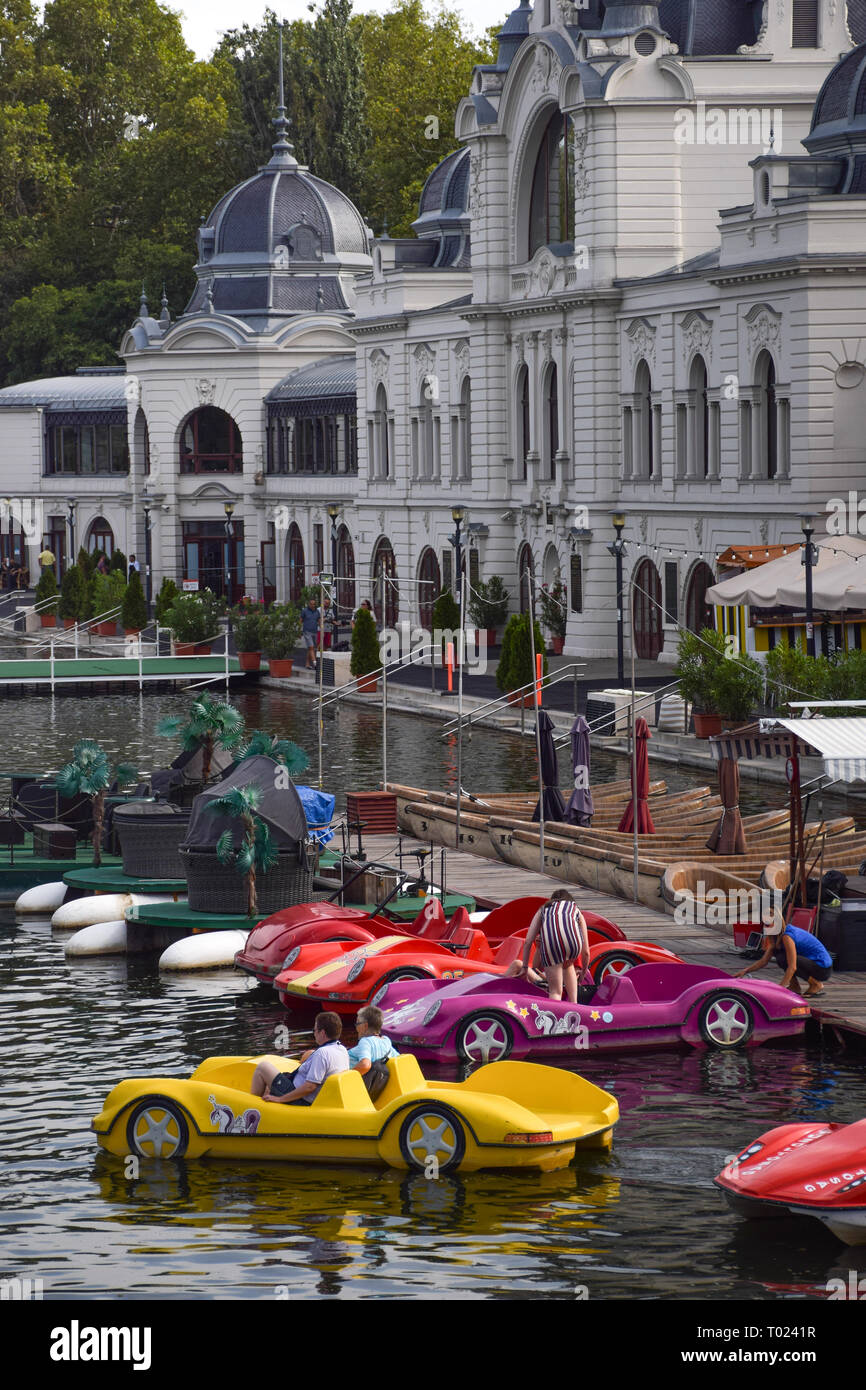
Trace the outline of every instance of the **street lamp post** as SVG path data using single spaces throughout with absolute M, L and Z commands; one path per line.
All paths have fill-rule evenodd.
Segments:
M 152 616 L 152 545 L 150 512 L 151 514 L 151 501 L 145 488 L 143 495 L 143 502 L 145 541 L 145 593 L 148 623 Z
M 617 676 L 619 688 L 624 687 L 624 621 L 623 598 L 623 560 L 626 544 L 621 537 L 625 524 L 625 516 L 621 513 L 614 513 L 611 519 L 616 532 L 616 540 L 608 545 L 607 550 L 616 558 L 617 625 Z
M 466 508 L 457 505 L 452 508 L 452 518 L 455 523 L 455 532 L 452 540 L 455 550 L 456 577 L 458 594 L 459 624 L 457 642 L 458 674 L 457 763 L 456 840 L 459 849 L 461 839 L 462 776 L 463 681 L 465 648 L 464 635 L 465 619 L 464 615 L 465 591 L 461 537 L 461 528 L 466 516 Z
M 74 566 L 76 557 L 75 544 L 75 500 L 71 498 L 67 500 L 69 539 L 69 564 Z
M 805 567 L 806 613 L 806 638 L 807 652 L 810 657 L 815 658 L 815 647 L 813 613 L 813 602 L 812 569 L 815 562 L 812 541 L 812 537 L 814 533 L 814 518 L 810 515 L 801 516 L 801 528 L 805 538 L 805 545 L 802 563 Z
M 456 578 L 458 590 L 458 603 L 461 603 L 460 595 L 462 591 L 461 585 L 462 561 L 461 527 L 465 519 L 466 509 L 460 506 L 454 506 L 452 510 L 452 518 L 455 523 L 455 535 L 451 538 L 455 551 Z M 462 607 L 461 609 L 461 630 L 462 628 Z
M 226 597 L 227 601 L 230 605 L 233 599 L 231 573 L 231 541 L 234 534 L 232 519 L 236 504 L 229 502 L 225 502 L 224 509 L 226 517 L 225 528 L 225 563 Z
M 336 620 L 339 609 L 339 596 L 337 567 L 338 563 L 338 532 L 336 524 L 340 509 L 336 503 L 332 503 L 328 506 L 327 511 L 331 524 L 331 565 L 333 577 L 333 615 Z

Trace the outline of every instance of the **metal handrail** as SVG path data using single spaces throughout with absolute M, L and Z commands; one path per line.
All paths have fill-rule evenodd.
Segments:
M 433 642 L 413 649 L 410 654 L 392 662 L 384 664 L 363 676 L 355 677 L 349 682 L 330 691 L 321 701 L 323 707 L 339 700 L 349 694 L 357 691 L 358 682 L 375 676 L 378 680 L 380 675 L 387 675 L 408 665 L 422 664 L 418 659 L 428 653 L 435 654 L 437 647 Z
M 524 685 L 493 700 L 486 702 L 464 717 L 461 726 L 470 726 L 488 711 L 509 704 L 509 696 L 521 696 L 533 691 L 537 683 L 536 677 Z M 559 669 L 555 675 L 542 676 L 542 689 L 549 688 L 567 679 L 574 680 L 578 672 L 586 669 L 586 663 L 571 663 Z M 460 720 L 452 719 L 445 726 L 440 736 L 445 737 L 454 733 L 461 724 Z

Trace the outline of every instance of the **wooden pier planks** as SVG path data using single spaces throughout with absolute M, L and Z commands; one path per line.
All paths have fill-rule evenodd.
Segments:
M 680 925 L 667 913 L 575 885 L 575 895 L 581 906 L 617 922 L 631 939 L 654 942 L 676 953 L 691 963 L 722 969 L 733 974 L 746 963 L 728 938 L 710 929 L 693 925 Z M 547 895 L 563 887 L 563 880 L 450 849 L 447 853 L 446 889 L 504 903 L 518 897 Z M 835 972 L 820 1003 L 813 1006 L 813 1016 L 824 1026 L 842 1034 L 853 1033 L 866 1040 L 866 973 Z M 381 862 L 396 862 L 397 836 L 365 836 L 364 843 L 368 856 Z M 403 853 L 422 847 L 421 842 L 402 835 Z M 772 965 L 767 967 L 766 979 L 780 978 Z M 435 847 L 434 882 L 438 873 L 439 847 Z

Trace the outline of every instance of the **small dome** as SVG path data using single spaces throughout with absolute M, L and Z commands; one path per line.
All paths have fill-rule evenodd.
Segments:
M 805 143 L 810 150 L 819 144 L 823 147 L 828 140 L 832 140 L 842 134 L 849 135 L 856 132 L 866 133 L 866 44 L 862 44 L 841 60 L 826 79 L 815 105 L 810 133 Z
M 286 169 L 269 164 L 250 179 L 233 189 L 220 200 L 201 230 L 202 236 L 212 237 L 213 254 L 230 253 L 268 253 L 285 242 L 292 232 L 305 224 L 316 234 L 322 252 L 334 255 L 366 255 L 368 250 L 367 235 L 364 220 L 349 198 L 333 186 L 298 167 Z
M 529 24 L 532 17 L 532 11 L 529 0 L 521 0 L 520 5 L 508 17 L 497 35 L 498 46 L 497 68 L 508 68 L 529 32 Z
M 754 44 L 760 31 L 763 9 L 763 0 L 660 0 L 659 15 L 661 26 L 684 55 L 699 56 L 736 54 L 741 46 Z
M 419 216 L 412 226 L 419 238 L 426 241 L 438 238 L 440 245 L 433 266 L 463 269 L 469 268 L 471 251 L 470 244 L 471 219 L 468 211 L 469 199 L 470 152 L 468 148 L 461 148 L 445 158 L 429 176 L 420 199 Z

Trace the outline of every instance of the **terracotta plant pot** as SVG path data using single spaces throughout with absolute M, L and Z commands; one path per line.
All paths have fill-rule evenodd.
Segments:
M 55 628 L 57 624 L 56 614 L 42 613 L 40 616 L 41 626 L 44 628 Z
M 181 656 L 186 656 L 193 655 L 196 649 L 194 643 L 186 643 L 176 642 L 174 650 L 176 655 Z
M 358 693 L 371 694 L 377 694 L 378 678 L 376 674 L 364 675 L 357 677 L 357 689 Z
M 76 624 L 76 619 L 73 617 L 64 617 L 63 622 L 63 626 L 65 630 L 68 630 L 74 628 Z
M 127 637 L 136 637 L 141 635 L 141 629 L 128 629 L 124 628 L 124 635 Z
M 269 668 L 269 674 L 277 678 L 291 678 L 293 670 L 293 658 L 269 658 L 268 664 Z
M 565 638 L 557 636 L 551 636 L 551 643 L 553 654 L 559 656 L 563 654 Z
M 116 636 L 118 632 L 118 626 L 116 622 L 103 622 L 95 625 L 95 629 L 98 635 L 110 637 Z
M 526 709 L 535 707 L 535 697 L 533 692 L 521 695 L 519 692 L 508 692 L 506 697 L 509 704 L 517 707 Z
M 207 656 L 211 655 L 212 651 L 211 645 L 207 644 L 195 644 L 193 648 L 194 655 Z
M 488 650 L 496 646 L 497 630 L 495 627 L 486 629 L 486 641 Z
M 695 712 L 693 717 L 695 736 L 702 739 L 707 739 L 711 737 L 720 735 L 722 731 L 722 720 L 719 714 Z
M 240 666 L 243 671 L 260 671 L 261 663 L 262 656 L 261 652 L 238 652 L 238 659 Z

